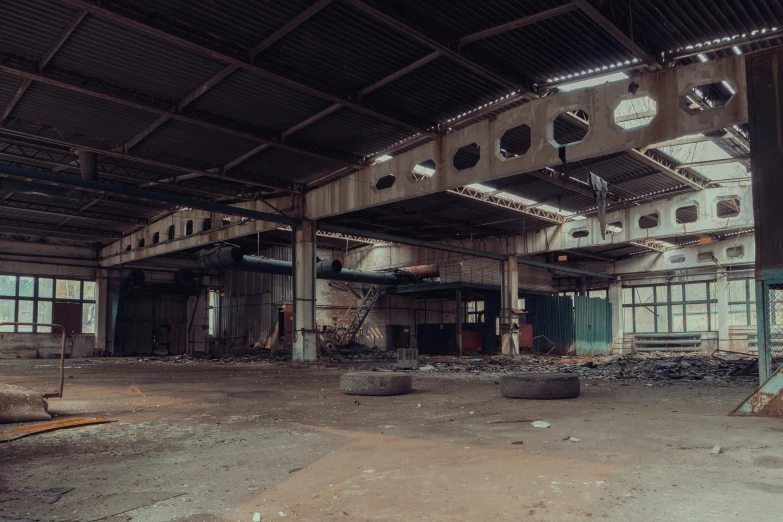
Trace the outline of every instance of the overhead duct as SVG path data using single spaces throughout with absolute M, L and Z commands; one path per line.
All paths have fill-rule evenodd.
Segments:
M 51 185 L 38 184 L 25 181 L 6 178 L 0 178 L 0 193 L 8 194 L 9 193 L 29 193 L 59 198 L 75 200 L 77 201 L 81 198 L 79 191 L 59 187 Z
M 221 247 L 201 257 L 201 264 L 203 268 L 214 269 L 232 269 L 244 271 L 285 275 L 292 275 L 292 262 L 244 255 L 240 249 L 235 247 Z M 344 269 L 340 260 L 321 260 L 316 263 L 316 277 L 320 279 L 345 281 L 370 284 L 385 285 L 396 285 L 403 282 L 397 275 L 389 273 Z

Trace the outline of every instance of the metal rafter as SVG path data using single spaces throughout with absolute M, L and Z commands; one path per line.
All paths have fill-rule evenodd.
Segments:
M 366 116 L 397 126 L 402 126 L 416 132 L 426 133 L 430 131 L 420 126 L 380 112 L 358 104 L 348 99 L 303 83 L 270 71 L 250 62 L 247 58 L 247 51 L 243 52 L 243 58 L 232 56 L 220 50 L 216 46 L 210 47 L 139 20 L 85 0 L 59 0 L 63 3 L 113 21 L 118 24 L 144 33 L 211 59 L 218 60 L 245 70 L 280 85 L 288 87 L 309 95 L 340 104 Z M 207 34 L 201 34 L 201 41 L 215 40 Z M 161 17 L 156 17 L 155 22 L 161 22 Z
M 459 39 L 459 48 L 462 48 L 466 44 L 488 38 L 495 35 L 510 31 L 570 12 L 580 8 L 573 4 L 565 4 L 565 5 L 553 8 L 505 23 L 464 36 Z
M 58 229 L 58 225 L 38 222 L 15 219 L 0 218 L 0 228 L 5 227 L 17 228 L 46 233 L 56 233 L 58 232 L 95 238 L 106 238 L 117 239 L 122 238 L 124 234 L 120 232 L 83 227 L 68 226 L 64 226 Z
M 78 209 L 38 203 L 31 203 L 10 198 L 0 203 L 0 209 L 5 207 L 25 211 L 32 213 L 42 213 L 61 216 L 71 219 L 77 217 L 81 217 L 119 223 L 126 223 L 136 225 L 145 225 L 149 223 L 148 219 L 139 217 L 118 215 L 114 213 L 109 213 L 97 211 L 89 211 L 90 207 L 102 200 L 96 199 L 89 202 L 89 206 L 85 205 Z
M 633 41 L 627 34 L 615 25 L 587 0 L 571 0 L 576 6 L 595 23 L 603 29 L 627 50 L 648 65 L 653 66 L 657 66 L 658 60 L 644 49 Z
M 645 248 L 654 251 L 661 253 L 666 252 L 674 248 L 663 244 L 658 240 L 651 238 L 647 239 L 635 241 L 630 241 L 629 244 Z
M 333 0 L 319 0 L 300 13 L 280 28 L 275 31 L 261 42 L 248 51 L 248 58 L 250 62 L 260 53 L 269 47 L 306 21 L 321 10 L 331 4 Z
M 37 65 L 38 72 L 41 73 L 65 42 L 86 16 L 87 11 L 81 9 L 71 21 L 61 34 L 57 40 L 47 51 Z M 29 79 L 25 79 L 14 95 L 9 101 L 0 115 L 0 126 L 6 120 L 13 109 L 20 100 L 33 81 Z
M 495 194 L 489 194 L 473 188 L 462 186 L 455 189 L 446 190 L 449 193 L 454 194 L 471 199 L 531 216 L 541 220 L 556 224 L 562 224 L 571 221 L 570 218 L 561 214 L 537 208 L 533 208 L 520 202 L 515 201 Z
M 451 48 L 423 34 L 397 19 L 365 3 L 361 0 L 342 0 L 350 5 L 366 14 L 390 27 L 409 38 L 440 52 L 446 57 L 475 74 L 504 87 L 514 90 L 525 92 L 530 100 L 539 96 L 533 91 L 533 81 L 525 78 L 525 84 L 521 84 L 472 61 Z

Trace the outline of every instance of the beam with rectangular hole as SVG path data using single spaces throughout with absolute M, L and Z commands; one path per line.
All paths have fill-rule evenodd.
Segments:
M 656 101 L 658 113 L 647 127 L 624 130 L 614 122 L 614 111 L 622 100 L 629 99 L 628 83 L 624 81 L 610 83 L 597 87 L 540 98 L 498 114 L 495 119 L 481 121 L 339 179 L 307 192 L 307 218 L 317 219 L 431 194 L 475 183 L 482 183 L 563 164 L 559 153 L 561 145 L 555 141 L 553 122 L 559 115 L 580 109 L 588 115 L 591 126 L 582 140 L 562 147 L 567 162 L 574 162 L 630 150 L 692 134 L 709 132 L 747 122 L 746 82 L 743 55 L 664 70 L 632 79 L 638 85 L 635 96 L 648 96 Z M 722 108 L 706 111 L 689 111 L 683 99 L 692 88 L 722 81 L 728 82 L 737 93 Z M 500 142 L 506 131 L 522 125 L 530 127 L 531 144 L 527 151 L 518 157 L 506 158 L 500 153 Z M 480 155 L 473 166 L 457 169 L 453 162 L 454 155 L 462 148 L 477 145 Z M 417 180 L 411 175 L 415 166 L 426 161 L 435 162 L 435 174 L 428 179 Z M 681 170 L 671 174 L 683 183 L 695 189 L 703 186 L 704 181 Z M 386 176 L 394 176 L 395 183 L 385 190 L 376 190 L 376 183 Z

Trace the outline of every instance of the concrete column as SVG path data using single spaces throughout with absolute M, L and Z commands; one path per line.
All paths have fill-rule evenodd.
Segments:
M 612 316 L 612 344 L 613 350 L 618 350 L 622 352 L 624 346 L 622 341 L 624 336 L 624 329 L 623 320 L 624 316 L 623 309 L 623 301 L 622 284 L 620 280 L 609 282 L 608 299 L 611 306 Z
M 108 271 L 105 269 L 96 269 L 96 308 L 95 327 L 94 350 L 95 355 L 103 355 L 106 349 L 106 344 L 109 322 L 109 312 L 110 306 L 108 292 Z
M 503 354 L 514 355 L 519 354 L 518 337 L 518 330 L 516 329 L 517 319 L 512 309 L 517 308 L 519 291 L 518 268 L 517 260 L 515 256 L 509 256 L 503 264 L 503 273 L 501 293 L 501 349 Z
M 316 253 L 316 243 L 315 239 L 316 227 L 315 221 L 303 220 L 301 227 L 296 229 L 294 251 L 295 262 L 294 271 L 294 311 L 295 309 L 293 340 L 293 360 L 308 361 L 315 360 L 317 356 L 315 308 L 316 300 L 316 279 L 315 275 Z
M 455 323 L 456 341 L 458 353 L 458 356 L 461 357 L 463 352 L 462 337 L 462 295 L 461 288 L 457 288 L 455 291 Z
M 586 276 L 581 276 L 579 280 L 579 290 L 578 295 L 584 297 L 588 296 L 587 289 L 587 280 Z
M 728 284 L 729 281 L 726 272 L 717 274 L 716 286 L 717 312 L 717 325 L 711 325 L 714 331 L 717 327 L 718 332 L 717 349 L 729 349 L 729 327 Z

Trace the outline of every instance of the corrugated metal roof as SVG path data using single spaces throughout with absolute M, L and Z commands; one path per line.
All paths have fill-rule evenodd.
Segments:
M 423 121 L 442 122 L 449 118 L 454 117 L 507 94 L 507 90 L 462 68 L 446 58 L 440 58 L 371 93 L 362 100 L 369 105 L 386 108 L 404 108 L 405 112 L 419 118 Z
M 312 97 L 267 81 L 258 76 L 242 71 L 236 71 L 208 91 L 193 103 L 192 108 L 246 122 L 271 131 L 278 132 L 288 129 L 327 108 L 330 104 L 322 99 Z
M 7 104 L 13 97 L 23 81 L 21 78 L 1 73 L 0 74 L 0 111 L 5 108 Z
M 429 48 L 402 36 L 385 25 L 341 2 L 334 2 L 301 25 L 288 35 L 260 54 L 256 61 L 268 67 L 293 72 L 305 78 L 323 82 L 331 88 L 344 93 L 355 92 L 403 68 L 431 52 Z
M 181 157 L 194 159 L 213 166 L 221 166 L 238 157 L 255 147 L 258 143 L 202 127 L 175 120 L 170 120 L 141 142 L 140 147 Z
M 0 48 L 5 52 L 36 60 L 40 60 L 54 44 L 75 15 L 77 11 L 63 3 L 44 0 L 0 0 Z
M 175 102 L 184 97 L 222 69 L 225 64 L 181 49 L 147 35 L 132 31 L 111 21 L 88 15 L 76 29 L 50 62 L 52 66 L 76 72 L 92 78 L 96 78 Z
M 63 89 L 43 84 L 34 83 L 27 90 L 25 94 L 9 116 L 30 123 L 54 127 L 76 133 L 100 141 L 109 140 L 115 145 L 125 142 L 155 120 L 156 116 L 147 112 L 122 106 Z
M 236 168 L 240 176 L 250 176 L 254 174 L 301 182 L 308 181 L 329 173 L 340 168 L 342 164 L 299 154 L 278 148 L 270 148 L 254 156 Z
M 293 135 L 297 138 L 331 148 L 362 156 L 371 155 L 385 148 L 392 146 L 397 142 L 411 136 L 411 131 L 401 126 L 396 126 L 381 122 L 348 109 L 341 109 L 316 122 Z

